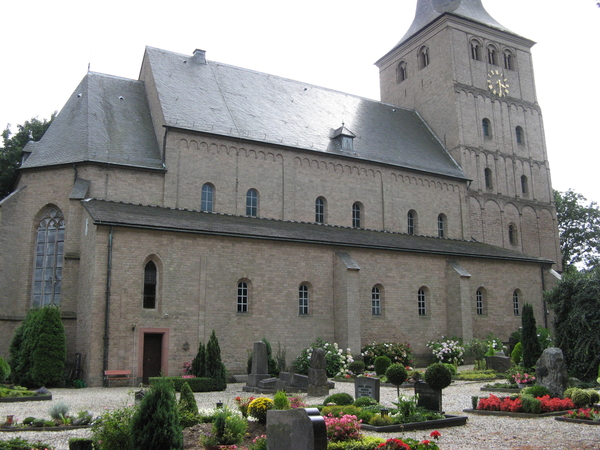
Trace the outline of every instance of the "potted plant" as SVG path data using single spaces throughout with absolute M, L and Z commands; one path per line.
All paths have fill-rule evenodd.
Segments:
M 242 442 L 246 432 L 248 424 L 245 418 L 225 407 L 218 409 L 215 415 L 211 430 L 202 436 L 201 441 L 206 450 L 215 450 L 227 446 L 234 446 Z
M 517 372 L 512 376 L 514 383 L 516 383 L 520 389 L 524 388 L 535 383 L 535 376 L 533 376 L 527 373 L 523 373 Z

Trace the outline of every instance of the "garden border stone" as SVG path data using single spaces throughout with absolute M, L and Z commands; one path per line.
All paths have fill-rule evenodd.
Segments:
M 35 401 L 47 401 L 52 400 L 52 396 L 51 394 L 49 395 L 44 395 L 21 397 L 10 397 L 0 398 L 0 403 L 22 402 Z
M 566 414 L 569 410 L 558 411 L 538 414 L 513 412 L 501 411 L 480 410 L 468 409 L 464 409 L 463 412 L 481 415 L 500 416 L 510 417 L 517 418 L 538 418 L 549 417 Z
M 430 420 L 422 422 L 417 422 L 401 424 L 396 424 L 384 426 L 375 426 L 367 424 L 360 424 L 361 430 L 386 433 L 389 432 L 397 432 L 438 428 L 444 428 L 448 427 L 461 426 L 466 424 L 468 417 L 464 416 L 445 415 L 445 419 Z
M 481 386 L 480 391 L 487 392 L 494 392 L 509 393 L 513 393 L 517 394 L 520 393 L 521 389 L 509 388 L 488 388 L 482 387 Z
M 72 425 L 68 426 L 63 426 L 41 427 L 28 426 L 26 427 L 19 426 L 5 427 L 0 427 L 0 432 L 31 432 L 58 431 L 75 430 L 91 428 L 94 425 L 81 425 L 75 426 Z
M 564 422 L 573 423 L 577 423 L 589 425 L 600 425 L 600 421 L 587 420 L 583 419 L 577 419 L 562 417 L 555 417 L 555 420 Z

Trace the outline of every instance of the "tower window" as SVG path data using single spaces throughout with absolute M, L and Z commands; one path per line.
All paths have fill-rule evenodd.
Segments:
M 43 214 L 38 226 L 36 240 L 36 253 L 34 269 L 32 293 L 32 306 L 37 307 L 60 304 L 60 297 L 61 291 L 64 245 L 65 225 L 63 215 L 61 211 L 56 209 L 50 209 Z
M 209 212 L 213 212 L 213 199 L 214 189 L 212 185 L 208 183 L 203 185 L 201 195 L 201 211 Z
M 309 315 L 309 287 L 305 284 L 301 284 L 299 287 L 298 295 L 299 315 Z
M 492 189 L 493 186 L 492 181 L 492 172 L 490 168 L 485 168 L 484 172 L 485 184 L 486 189 Z
M 481 45 L 478 41 L 474 40 L 472 40 L 470 44 L 471 46 L 471 58 L 474 60 L 481 61 Z
M 504 53 L 504 68 L 510 70 L 514 70 L 514 57 L 512 53 L 510 51 L 506 50 Z
M 407 65 L 405 61 L 401 61 L 398 65 L 396 69 L 396 82 L 399 83 L 407 79 Z
M 491 123 L 489 119 L 485 118 L 482 121 L 482 128 L 483 136 L 486 138 L 491 138 L 492 134 Z
M 315 202 L 315 222 L 321 224 L 325 223 L 325 199 L 322 197 L 318 197 Z
M 428 66 L 430 62 L 429 51 L 428 47 L 427 46 L 423 46 L 419 51 L 419 68 L 422 69 Z
M 492 65 L 498 65 L 498 60 L 497 62 L 498 57 L 497 55 L 498 53 L 495 47 L 490 45 L 487 50 L 488 59 L 488 63 Z
M 529 192 L 528 185 L 528 180 L 527 176 L 523 175 L 521 177 L 521 190 L 523 195 L 526 196 L 528 195 L 528 190 Z
M 508 229 L 509 243 L 512 245 L 517 245 L 518 242 L 517 237 L 517 229 L 515 225 L 514 224 L 510 224 Z
M 156 305 L 157 281 L 157 269 L 155 263 L 150 260 L 146 265 L 144 269 L 144 281 L 143 304 L 143 309 L 155 309 Z
M 379 316 L 382 314 L 381 311 L 381 292 L 379 287 L 376 286 L 372 288 L 371 297 L 371 303 L 372 315 L 375 316 Z
M 352 207 L 352 226 L 355 228 L 361 228 L 361 224 L 362 206 L 360 202 L 355 202 Z
M 248 284 L 244 281 L 238 282 L 237 293 L 237 313 L 247 313 L 249 306 L 249 293 Z
M 446 217 L 443 213 L 438 216 L 437 222 L 438 226 L 438 237 L 441 238 L 445 238 L 446 236 Z
M 522 127 L 521 126 L 517 126 L 515 129 L 515 133 L 516 139 L 517 144 L 524 144 L 524 131 Z
M 246 200 L 246 216 L 258 217 L 258 193 L 255 189 L 251 189 L 247 191 Z

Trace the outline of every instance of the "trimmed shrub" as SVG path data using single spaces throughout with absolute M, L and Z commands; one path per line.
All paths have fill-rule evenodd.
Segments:
M 183 435 L 180 423 L 175 394 L 172 386 L 167 380 L 160 380 L 147 392 L 131 421 L 131 441 L 133 450 L 179 450 L 183 448 Z
M 361 408 L 370 406 L 375 405 L 379 404 L 378 403 L 374 398 L 368 397 L 359 397 L 354 401 L 353 405 Z
M 404 366 L 397 364 L 392 364 L 386 369 L 385 375 L 388 381 L 393 384 L 397 387 L 397 394 L 399 397 L 399 387 L 406 381 L 407 377 L 407 372 Z
M 10 375 L 11 371 L 10 366 L 6 360 L 4 358 L 0 357 L 0 383 L 2 383 L 6 381 Z
M 523 352 L 523 365 L 526 369 L 530 369 L 534 367 L 542 352 L 541 346 L 537 334 L 537 330 L 532 304 L 525 303 L 523 307 L 522 312 L 522 340 L 521 340 Z
M 541 401 L 534 397 L 527 395 L 523 395 L 521 399 L 523 410 L 523 412 L 533 414 L 541 414 Z
M 96 450 L 131 450 L 130 429 L 132 419 L 134 411 L 134 407 L 125 407 L 127 408 L 113 410 L 106 413 L 101 416 L 100 420 L 95 422 L 92 428 L 92 432 L 94 444 Z
M 182 385 L 180 398 L 178 404 L 178 409 L 182 428 L 187 428 L 195 425 L 200 422 L 200 416 L 199 418 L 197 403 L 189 384 L 187 382 Z
M 322 407 L 321 412 L 321 416 L 326 416 L 341 417 L 345 415 L 351 415 L 358 416 L 361 412 L 361 408 L 353 405 L 346 405 L 342 406 L 338 405 L 332 406 L 326 406 Z
M 270 398 L 264 397 L 260 397 L 253 400 L 248 406 L 248 415 L 249 415 L 257 419 L 261 423 L 266 423 L 267 411 L 273 409 L 274 403 Z
M 54 448 L 48 444 L 40 442 L 30 442 L 20 437 L 16 437 L 6 441 L 0 441 L 0 450 L 46 450 Z
M 452 376 L 450 370 L 442 363 L 434 363 L 429 366 L 426 371 L 424 377 L 425 382 L 434 390 L 442 390 L 448 386 L 449 386 L 452 380 Z
M 378 376 L 380 376 L 384 375 L 387 369 L 391 364 L 391 360 L 389 357 L 385 356 L 377 356 L 379 357 L 375 358 L 374 364 L 374 368 L 375 372 Z
M 291 408 L 289 400 L 285 392 L 286 391 L 277 391 L 274 396 L 274 404 L 273 409 L 280 410 L 286 410 Z
M 590 393 L 588 390 L 584 390 L 579 388 L 570 388 L 565 391 L 565 398 L 570 398 L 573 402 L 577 408 L 582 408 L 587 406 L 592 403 Z
M 357 360 L 359 361 L 353 361 L 353 362 L 349 364 L 348 369 L 353 374 L 355 375 L 364 373 L 365 369 L 365 365 L 364 361 L 363 361 Z
M 83 438 L 70 438 L 68 442 L 69 446 L 69 450 L 93 450 L 93 442 L 91 439 Z
M 456 366 L 453 364 L 447 363 L 443 363 L 448 369 L 450 372 L 452 376 L 453 376 L 457 375 L 458 371 Z
M 328 405 L 329 403 L 333 403 L 340 406 L 348 405 L 352 405 L 354 402 L 354 398 L 350 394 L 346 393 L 335 393 L 325 398 L 322 405 Z
M 533 385 L 523 389 L 522 394 L 524 395 L 528 395 L 535 398 L 540 397 L 542 397 L 546 395 L 550 395 L 550 393 L 549 389 L 544 386 L 538 385 Z
M 315 342 L 310 347 L 303 349 L 300 355 L 296 357 L 292 364 L 292 368 L 294 372 L 299 374 L 308 375 L 310 367 L 310 362 L 314 348 L 320 348 L 324 349 L 326 353 L 325 357 L 326 361 L 326 372 L 328 377 L 332 377 L 341 376 L 347 373 L 348 366 L 354 361 L 349 348 L 345 352 L 339 348 L 338 343 L 329 343 L 318 337 Z
M 523 343 L 520 342 L 516 343 L 510 355 L 512 363 L 516 366 L 519 366 L 521 362 L 522 358 L 522 352 L 523 352 L 522 348 L 522 344 Z
M 376 357 L 381 356 L 388 356 L 393 363 L 401 364 L 406 367 L 412 365 L 412 350 L 409 343 L 404 344 L 393 342 L 374 342 L 365 346 L 361 349 L 361 353 L 364 359 L 365 364 L 367 368 L 373 365 Z
M 184 384 L 187 383 L 192 391 L 193 392 L 204 392 L 219 391 L 216 380 L 209 378 L 193 378 L 171 377 L 149 377 L 149 383 L 151 387 L 161 380 L 166 380 L 172 384 L 176 392 L 180 392 Z
M 385 441 L 380 438 L 370 436 L 366 436 L 359 440 L 352 441 L 332 442 L 328 442 L 327 446 L 327 450 L 372 450 Z
M 600 394 L 597 390 L 593 389 L 588 389 L 587 392 L 589 392 L 590 396 L 590 404 L 595 404 L 599 402 L 600 402 Z

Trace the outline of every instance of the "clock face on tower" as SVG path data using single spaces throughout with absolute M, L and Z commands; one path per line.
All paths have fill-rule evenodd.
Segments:
M 508 96 L 509 93 L 507 80 L 502 72 L 498 70 L 490 70 L 487 81 L 489 90 L 495 95 L 502 97 Z

